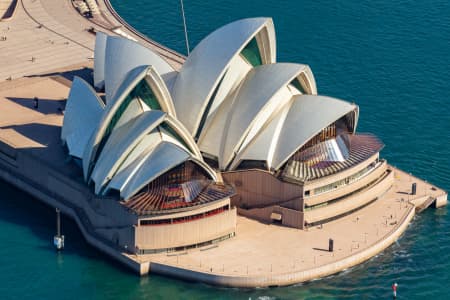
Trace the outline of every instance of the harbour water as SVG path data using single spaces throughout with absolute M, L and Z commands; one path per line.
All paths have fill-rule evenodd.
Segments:
M 325 1 L 288 1 L 284 0 L 250 1 L 185 0 L 185 6 L 190 42 L 192 47 L 207 34 L 220 26 L 237 19 L 258 16 L 272 16 L 276 27 L 278 60 L 309 64 L 313 70 L 320 93 L 355 102 L 360 106 L 359 132 L 371 132 L 380 137 L 386 145 L 381 154 L 392 164 L 450 191 L 450 1 L 340 1 L 332 3 Z M 429 209 L 414 218 L 414 222 L 398 242 L 370 261 L 334 276 L 291 287 L 249 290 L 217 288 L 153 275 L 140 278 L 118 265 L 87 245 L 73 222 L 63 217 L 63 232 L 66 236 L 65 249 L 62 253 L 56 254 L 51 242 L 55 231 L 55 213 L 52 209 L 40 204 L 29 196 L 4 183 L 0 183 L 0 299 L 250 299 L 391 299 L 390 285 L 395 281 L 399 283 L 398 299 L 447 299 L 450 291 L 450 239 L 449 235 L 450 219 L 446 208 L 437 210 Z M 120 15 L 141 32 L 169 47 L 185 53 L 179 1 L 113 0 L 112 4 Z

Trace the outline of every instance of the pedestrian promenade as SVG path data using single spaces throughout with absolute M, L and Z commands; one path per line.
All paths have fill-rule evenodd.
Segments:
M 222 242 L 216 246 L 190 250 L 180 254 L 167 254 L 140 256 L 141 261 L 150 261 L 150 270 L 158 269 L 172 276 L 202 278 L 208 283 L 247 287 L 253 286 L 284 285 L 305 281 L 335 273 L 351 267 L 372 257 L 386 248 L 406 230 L 415 212 L 415 207 L 411 200 L 423 198 L 426 194 L 438 198 L 443 191 L 415 177 L 390 166 L 395 173 L 395 182 L 392 188 L 381 198 L 359 211 L 321 226 L 314 227 L 305 231 L 264 223 L 238 216 L 236 237 Z M 417 183 L 417 196 L 410 195 L 412 181 Z M 334 242 L 334 251 L 328 251 L 330 237 Z
M 19 0 L 13 19 L 0 23 L 0 45 L 1 54 L 0 59 L 0 81 L 15 79 L 20 77 L 45 73 L 46 71 L 81 63 L 87 63 L 93 60 L 93 55 L 95 36 L 90 29 L 109 32 L 107 33 L 112 35 L 120 33 L 126 34 L 157 51 L 164 54 L 168 61 L 177 68 L 181 66 L 180 62 L 185 58 L 172 51 L 167 50 L 148 39 L 144 39 L 137 35 L 137 31 L 131 31 L 121 24 L 109 10 L 104 1 L 99 1 L 99 7 L 103 17 L 108 20 L 99 25 L 80 15 L 72 5 L 70 1 L 44 0 Z M 106 22 L 111 26 L 103 26 Z M 115 30 L 119 27 L 121 31 Z

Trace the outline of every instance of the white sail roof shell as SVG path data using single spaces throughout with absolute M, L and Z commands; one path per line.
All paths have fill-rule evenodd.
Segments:
M 178 147 L 184 149 L 189 155 L 198 160 L 202 160 L 201 154 L 191 136 L 177 120 L 161 111 L 157 110 L 149 110 L 141 113 L 136 117 L 127 122 L 113 131 L 100 154 L 90 178 L 95 182 L 95 192 L 99 193 L 106 183 L 115 175 L 117 171 L 130 157 L 140 155 L 135 151 L 145 151 L 146 147 L 139 147 L 140 143 L 149 144 L 155 144 L 159 141 L 166 141 L 178 145 Z M 174 132 L 179 136 L 173 136 L 163 128 L 157 127 L 165 123 Z M 156 127 L 160 131 L 159 135 L 156 137 L 150 134 Z M 154 142 L 155 137 L 159 140 Z
M 230 170 L 236 169 L 242 161 L 247 160 L 265 161 L 268 170 L 272 169 L 272 159 L 278 143 L 279 136 L 288 112 L 292 103 L 291 101 L 289 104 L 284 106 L 280 112 L 274 116 L 258 134 L 248 146 L 243 149 L 238 153 L 230 166 Z
M 143 138 L 164 121 L 165 113 L 158 111 L 146 111 L 139 116 L 131 120 L 116 130 L 112 132 L 102 151 L 96 163 L 90 178 L 95 182 L 95 192 L 98 194 L 105 183 L 110 180 L 128 155 Z
M 185 161 L 189 158 L 189 154 L 185 151 L 177 146 L 170 143 L 161 143 L 151 153 L 132 177 L 130 178 L 128 183 L 121 192 L 122 199 L 128 199 L 141 189 L 147 184 L 166 172 Z
M 96 128 L 104 109 L 104 104 L 101 99 L 99 99 L 95 92 L 89 84 L 75 75 L 65 108 L 65 115 L 61 132 L 61 138 L 63 142 L 67 144 L 69 150 L 69 154 L 78 158 L 82 158 L 86 146 L 90 136 L 93 132 L 94 128 Z
M 275 113 L 290 101 L 292 95 L 287 88 L 287 85 L 308 68 L 306 65 L 285 63 L 279 63 L 275 64 L 263 65 L 253 68 L 247 75 L 238 91 L 231 110 L 228 125 L 227 133 L 225 136 L 224 146 L 219 157 L 219 164 L 221 168 L 225 168 L 233 157 L 233 153 L 238 153 L 240 147 L 247 135 L 253 127 L 261 128 L 270 118 Z
M 96 36 L 94 68 L 94 85 L 99 88 L 105 86 L 107 103 L 106 107 L 89 85 L 81 79 L 75 78 L 67 104 L 61 138 L 67 145 L 71 155 L 82 159 L 85 178 L 94 180 L 96 193 L 107 193 L 111 188 L 120 191 L 122 198 L 128 199 L 150 182 L 179 164 L 188 160 L 192 161 L 205 170 L 216 181 L 216 172 L 203 162 L 200 149 L 206 154 L 217 157 L 221 170 L 234 170 L 242 161 L 249 160 L 265 161 L 269 170 L 278 170 L 300 148 L 323 129 L 348 113 L 354 113 L 355 128 L 358 117 L 358 106 L 325 96 L 317 96 L 316 80 L 308 66 L 297 64 L 276 64 L 276 48 L 273 21 L 269 18 L 251 18 L 237 21 L 224 26 L 204 38 L 191 53 L 178 73 L 158 54 L 136 42 L 120 37 L 112 37 L 100 32 Z M 152 111 L 147 103 L 136 96 L 125 109 L 121 106 L 135 87 L 142 80 L 146 80 L 162 109 Z M 255 38 L 261 55 L 262 65 L 254 67 L 240 52 Z M 121 114 L 101 151 L 97 153 L 100 144 L 119 107 Z M 198 134 L 198 147 L 192 136 Z M 302 87 L 298 88 L 292 80 L 297 80 Z M 96 165 L 91 164 L 97 156 Z M 93 166 L 92 175 L 88 174 Z
M 216 110 L 229 96 L 232 93 L 236 90 L 249 71 L 253 68 L 241 55 L 237 55 L 232 59 L 226 72 L 223 78 L 220 83 L 220 86 L 214 96 L 214 100 L 211 105 L 208 113 L 208 117 L 205 122 L 208 123 L 208 119 L 210 115 L 214 114 Z M 201 132 L 206 131 L 206 123 Z
M 145 65 L 149 65 L 153 66 L 162 78 L 168 77 L 172 77 L 174 70 L 163 58 L 153 51 L 134 41 L 121 37 L 108 36 L 106 44 L 104 70 L 105 92 L 106 100 L 107 104 L 111 100 L 117 89 L 124 79 L 126 74 L 133 69 L 139 66 Z
M 198 141 L 198 144 L 201 151 L 215 157 L 219 157 L 221 153 L 223 146 L 226 134 L 226 129 L 228 128 L 230 115 L 229 113 L 232 107 L 234 96 L 230 95 L 229 99 L 221 103 L 221 104 L 208 119 L 205 125 L 205 130 L 203 130 Z
M 182 140 L 183 144 L 185 144 L 192 154 L 195 157 L 200 160 L 202 160 L 202 156 L 200 151 L 197 145 L 192 137 L 183 125 L 179 120 L 167 114 L 165 122 L 179 135 Z
M 159 131 L 155 130 L 136 147 L 141 149 L 134 149 L 130 155 L 126 160 L 129 163 L 124 162 L 119 168 L 116 174 L 112 178 L 105 189 L 104 194 L 106 194 L 110 189 L 114 189 L 121 192 L 124 188 L 146 160 L 155 148 L 160 144 L 162 140 Z
M 196 134 L 201 119 L 204 113 L 209 100 L 219 82 L 227 70 L 230 63 L 257 34 L 265 29 L 267 33 L 262 41 L 266 47 L 261 51 L 267 51 L 262 56 L 264 63 L 274 63 L 276 59 L 275 32 L 272 19 L 268 18 L 252 18 L 237 21 L 226 25 L 213 32 L 201 41 L 190 54 L 183 65 L 173 87 L 172 93 L 178 117 L 192 135 Z
M 211 179 L 217 181 L 217 174 L 204 162 L 196 158 L 191 156 L 189 152 L 178 144 L 173 144 L 162 139 L 158 132 L 152 139 L 154 142 L 138 155 L 132 162 L 123 168 L 121 167 L 108 184 L 104 192 L 106 194 L 110 189 L 114 189 L 120 191 L 122 198 L 127 199 L 140 190 L 144 185 L 149 183 L 165 172 L 182 163 L 188 160 L 194 162 L 200 167 L 208 173 Z M 139 180 L 133 180 L 137 176 L 145 176 Z M 158 160 L 152 162 L 151 160 Z
M 89 171 L 92 161 L 97 154 L 98 146 L 111 120 L 120 106 L 127 96 L 138 83 L 140 80 L 139 75 L 144 72 L 147 66 L 141 66 L 130 70 L 118 88 L 113 99 L 107 102 L 104 112 L 88 141 L 87 146 L 83 155 L 83 171 L 85 180 L 88 180 Z M 138 107 L 130 107 L 125 114 L 123 120 L 129 120 L 141 113 L 143 111 Z
M 111 120 L 123 102 L 140 81 L 144 79 L 149 83 L 159 102 L 163 110 L 175 116 L 175 110 L 174 110 L 170 95 L 157 72 L 153 66 L 142 65 L 130 70 L 118 87 L 113 98 L 107 104 L 103 114 L 95 129 L 94 133 L 90 138 L 83 156 L 83 170 L 85 179 L 87 179 L 90 166 L 92 161 L 96 155 L 97 148 Z M 137 116 L 147 109 L 137 101 L 131 101 L 133 102 L 127 109 L 117 124 L 115 128 L 117 128 L 124 123 Z M 189 134 L 183 134 L 183 136 L 191 145 L 195 144 L 191 139 Z M 180 126 L 182 133 L 187 131 Z M 193 146 L 192 149 L 198 148 Z
M 212 180 L 217 180 L 216 176 L 213 170 L 209 167 L 192 157 L 186 150 L 181 148 L 177 145 L 163 141 L 150 152 L 140 164 L 132 173 L 130 171 L 130 176 L 124 176 L 121 178 L 127 178 L 127 183 L 122 187 L 121 196 L 124 199 L 128 199 L 141 190 L 144 186 L 171 169 L 186 161 L 191 160 L 206 171 L 210 175 Z M 115 182 L 114 186 L 120 186 L 120 182 Z
M 126 75 L 122 83 L 118 87 L 110 102 L 115 102 L 121 100 L 122 97 L 126 97 L 136 86 L 141 80 L 145 79 L 152 91 L 155 95 L 161 107 L 161 110 L 173 116 L 176 116 L 176 114 L 171 95 L 167 88 L 166 84 L 162 78 L 153 66 L 146 65 L 142 65 L 132 69 Z
M 299 149 L 313 137 L 317 134 L 324 128 L 351 112 L 355 112 L 355 121 L 358 117 L 358 107 L 354 104 L 334 98 L 324 96 L 308 95 L 299 95 L 294 97 L 293 102 L 287 115 L 278 139 L 278 143 L 272 161 L 272 166 L 277 170 Z
M 330 97 L 313 95 L 298 95 L 293 97 L 291 102 L 287 105 L 269 121 L 248 146 L 238 152 L 229 168 L 231 170 L 236 169 L 243 160 L 252 160 L 265 161 L 269 170 L 277 170 L 300 148 L 324 128 L 351 112 L 355 112 L 357 120 L 358 108 L 356 105 Z

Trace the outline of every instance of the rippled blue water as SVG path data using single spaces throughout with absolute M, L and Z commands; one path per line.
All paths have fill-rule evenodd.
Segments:
M 356 102 L 360 107 L 359 132 L 373 132 L 387 144 L 382 154 L 391 163 L 448 190 L 450 170 L 450 1 L 353 1 L 290 1 L 282 0 L 250 1 L 184 0 L 191 44 L 195 45 L 204 36 L 219 26 L 240 18 L 256 16 L 271 16 L 274 20 L 277 34 L 278 60 L 309 64 L 314 72 L 320 93 Z M 282 288 L 248 290 L 222 289 L 155 276 L 138 278 L 87 246 L 74 224 L 69 220 L 63 219 L 64 232 L 68 238 L 65 252 L 58 255 L 53 251 L 51 240 L 54 233 L 54 212 L 6 184 L 0 183 L 1 198 L 0 207 L 0 292 L 1 298 L 43 298 L 91 299 L 110 298 L 135 299 L 214 299 L 391 299 L 390 285 L 394 280 L 399 282 L 399 299 L 449 299 L 450 257 L 449 218 L 446 208 L 437 210 L 429 209 L 417 217 L 404 236 L 394 245 L 368 262 L 340 274 L 302 285 Z M 183 29 L 177 0 L 165 1 L 136 0 L 130 1 L 112 0 L 116 10 L 132 25 L 155 40 L 184 53 Z

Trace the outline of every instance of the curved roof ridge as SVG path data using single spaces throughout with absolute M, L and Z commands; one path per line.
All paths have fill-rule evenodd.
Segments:
M 183 65 L 172 90 L 173 94 L 174 104 L 180 120 L 192 135 L 196 134 L 201 119 L 211 97 L 233 58 L 240 53 L 245 46 L 259 33 L 266 27 L 267 34 L 263 42 L 269 45 L 263 48 L 271 53 L 267 56 L 269 60 L 265 63 L 271 63 L 275 62 L 276 51 L 274 26 L 271 18 L 250 18 L 233 22 L 218 29 L 203 39 L 194 49 L 190 54 Z
M 127 73 L 131 70 L 139 66 L 146 65 L 152 65 L 162 76 L 176 71 L 163 58 L 152 50 L 134 41 L 122 37 L 112 36 L 107 37 L 105 52 L 104 74 L 105 90 L 106 102 L 110 102 L 118 87 L 124 79 Z
M 238 151 L 253 126 L 257 126 L 256 133 L 275 112 L 290 101 L 292 95 L 287 89 L 287 85 L 306 69 L 306 65 L 290 63 L 278 63 L 259 66 L 250 71 L 238 90 L 230 112 L 231 116 L 228 130 L 225 136 L 225 142 L 220 154 L 219 164 L 221 168 L 225 168 L 233 158 L 233 153 L 237 154 Z
M 151 153 L 140 166 L 139 168 L 124 186 L 121 192 L 122 199 L 128 199 L 139 191 L 147 184 L 166 172 L 189 159 L 190 155 L 185 150 L 174 144 L 162 141 Z
M 236 91 L 226 99 L 220 105 L 210 116 L 207 120 L 204 127 L 205 128 L 202 132 L 198 140 L 198 144 L 201 151 L 210 155 L 217 157 L 219 157 L 221 150 L 224 138 L 223 138 L 226 134 L 226 128 L 229 123 L 230 113 L 235 96 Z
M 284 106 L 258 133 L 255 137 L 245 148 L 241 149 L 232 162 L 229 169 L 231 170 L 235 170 L 243 160 L 256 160 L 265 161 L 269 171 L 272 167 L 272 159 L 278 140 L 281 131 L 288 112 L 289 112 L 292 101 L 290 101 L 289 104 Z
M 142 80 L 147 79 L 151 82 L 155 79 L 153 87 L 161 87 L 161 89 L 156 92 L 161 98 L 158 99 L 166 99 L 161 101 L 163 107 L 162 108 L 167 110 L 168 113 L 175 113 L 172 101 L 170 97 L 170 93 L 166 90 L 164 84 L 159 80 L 161 78 L 153 66 L 142 65 L 132 69 L 128 72 L 120 85 L 111 101 L 107 102 L 104 112 L 93 134 L 88 142 L 88 146 L 85 151 L 83 157 L 83 170 L 85 179 L 87 180 L 90 170 L 90 164 L 101 154 L 97 153 L 99 144 L 105 137 L 105 133 L 110 125 L 111 120 L 115 117 L 116 112 L 120 109 L 122 104 L 126 101 L 128 96 L 131 92 Z M 116 120 L 116 125 L 111 129 L 112 131 L 127 120 L 137 116 L 145 110 L 140 104 L 136 107 L 134 107 L 134 111 L 127 111 L 126 118 Z M 145 77 L 149 74 L 152 74 L 148 77 Z
M 128 163 L 124 162 L 119 168 L 116 173 L 111 179 L 104 190 L 103 194 L 107 194 L 110 189 L 114 189 L 120 192 L 124 187 L 131 179 L 138 170 L 156 148 L 162 141 L 159 131 L 157 131 L 149 134 L 151 137 L 143 139 L 143 141 L 131 152 L 129 156 L 125 159 L 130 161 Z M 139 147 L 142 149 L 135 149 Z
M 95 181 L 95 192 L 98 194 L 105 183 L 112 178 L 112 177 L 128 155 L 143 138 L 160 124 L 164 121 L 166 114 L 160 111 L 151 110 L 143 113 L 125 124 L 117 130 L 113 131 L 99 156 L 91 175 L 91 180 Z
M 289 111 L 283 126 L 273 158 L 273 167 L 277 170 L 299 149 L 320 131 L 350 112 L 355 111 L 355 121 L 358 117 L 358 106 L 354 104 L 338 99 L 330 97 L 318 95 L 300 95 L 294 96 L 293 103 Z M 297 128 L 302 128 L 301 132 Z
M 186 145 L 193 155 L 194 156 L 201 160 L 202 159 L 202 155 L 199 149 L 197 144 L 193 138 L 189 133 L 182 123 L 176 118 L 169 115 L 166 116 L 166 121 L 172 128 L 183 140 Z
M 142 80 L 146 80 L 149 87 L 154 94 L 157 99 L 162 111 L 166 112 L 171 115 L 176 116 L 176 114 L 171 95 L 164 81 L 158 72 L 153 66 L 149 65 L 142 65 L 132 69 L 126 74 L 121 83 L 118 87 L 110 101 L 106 104 L 109 106 L 114 105 L 114 103 L 127 96 Z

